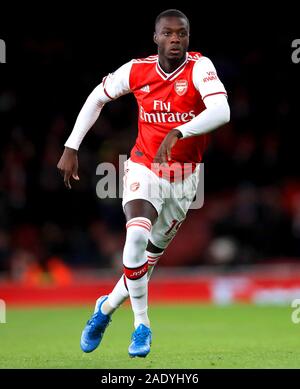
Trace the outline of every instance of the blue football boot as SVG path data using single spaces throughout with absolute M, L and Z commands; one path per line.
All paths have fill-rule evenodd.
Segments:
M 151 329 L 144 325 L 145 324 L 140 324 L 134 332 L 133 331 L 132 337 L 132 341 L 128 349 L 129 356 L 133 358 L 134 357 L 146 357 L 150 351 L 150 349 L 152 338 L 152 334 Z
M 98 347 L 103 337 L 106 328 L 111 320 L 111 315 L 106 315 L 101 312 L 101 307 L 103 303 L 107 300 L 108 296 L 103 296 L 98 299 L 96 305 L 94 313 L 91 318 L 87 323 L 82 333 L 81 338 L 80 345 L 82 350 L 86 353 L 92 352 L 94 350 Z

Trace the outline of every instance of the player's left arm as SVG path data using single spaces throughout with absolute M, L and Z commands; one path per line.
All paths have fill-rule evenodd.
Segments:
M 193 77 L 193 81 L 196 88 L 200 93 L 205 105 L 206 109 L 190 121 L 171 130 L 164 139 L 157 152 L 154 162 L 159 163 L 164 163 L 171 160 L 171 150 L 180 138 L 187 138 L 193 136 L 199 136 L 209 132 L 229 122 L 230 118 L 230 110 L 227 99 L 227 94 L 223 84 L 219 79 L 213 64 L 208 58 L 203 57 L 194 65 Z

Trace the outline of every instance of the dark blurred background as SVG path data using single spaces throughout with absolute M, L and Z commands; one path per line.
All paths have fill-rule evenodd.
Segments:
M 299 81 L 300 65 L 292 62 L 292 41 L 300 37 L 300 33 L 287 31 L 282 16 L 271 17 L 266 24 L 266 16 L 255 12 L 255 18 L 247 14 L 247 7 L 224 14 L 216 8 L 204 4 L 200 7 L 168 3 L 131 13 L 127 5 L 117 9 L 112 6 L 96 12 L 92 7 L 81 15 L 63 17 L 59 9 L 37 9 L 33 15 L 29 12 L 17 21 L 5 20 L 0 30 L 0 38 L 7 43 L 7 63 L 0 66 L 0 156 L 0 270 L 5 277 L 18 280 L 52 268 L 56 269 L 111 268 L 120 269 L 125 235 L 124 218 L 120 199 L 98 199 L 96 195 L 96 167 L 101 162 L 112 162 L 118 167 L 119 154 L 129 154 L 137 133 L 136 124 L 137 109 L 133 96 L 125 96 L 105 106 L 98 121 L 83 142 L 79 152 L 79 170 L 80 182 L 74 182 L 71 192 L 66 189 L 56 167 L 66 141 L 85 99 L 103 77 L 131 59 L 156 54 L 156 48 L 152 40 L 155 16 L 164 9 L 175 7 L 183 11 L 190 19 L 191 31 L 190 51 L 199 51 L 212 60 L 228 92 L 232 122 L 211 134 L 210 144 L 205 156 L 205 199 L 203 209 L 192 210 L 161 262 L 161 266 L 209 266 L 231 268 L 243 265 L 282 262 L 300 262 L 300 158 L 298 150 L 299 112 Z

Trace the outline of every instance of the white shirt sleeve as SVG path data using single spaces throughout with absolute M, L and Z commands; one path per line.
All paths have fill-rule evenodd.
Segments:
M 73 129 L 64 146 L 77 150 L 78 150 L 81 143 L 85 135 L 94 124 L 98 118 L 103 107 L 106 103 L 130 92 L 129 79 L 132 63 L 132 61 L 130 61 L 103 79 L 102 83 L 96 87 L 88 97 L 77 118 Z
M 194 66 L 193 71 L 193 82 L 195 87 L 200 93 L 206 107 L 207 108 L 190 121 L 175 128 L 182 132 L 183 138 L 194 136 L 198 136 L 211 131 L 229 122 L 230 118 L 230 111 L 227 99 L 227 94 L 224 85 L 218 78 L 215 67 L 207 57 L 201 57 Z
M 108 74 L 108 76 L 104 78 L 102 82 L 104 87 L 104 91 L 106 95 L 109 99 L 109 101 L 116 99 L 121 96 L 127 94 L 131 92 L 129 82 L 130 73 L 132 65 L 132 60 L 121 67 L 113 73 Z
M 193 82 L 195 87 L 199 92 L 203 100 L 207 97 L 216 94 L 227 94 L 227 93 L 223 84 L 218 77 L 216 70 L 212 62 L 209 58 L 205 57 L 201 57 L 195 64 L 193 70 Z
M 198 136 L 211 131 L 229 122 L 230 118 L 230 111 L 226 96 L 223 94 L 214 94 L 206 97 L 205 101 L 206 109 L 199 114 L 190 121 L 175 128 L 182 132 L 183 138 L 187 138 L 193 136 Z

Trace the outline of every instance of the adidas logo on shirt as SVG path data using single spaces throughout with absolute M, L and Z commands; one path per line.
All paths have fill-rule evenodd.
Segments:
M 149 85 L 145 85 L 145 86 L 141 88 L 141 91 L 146 92 L 150 92 L 150 88 Z

